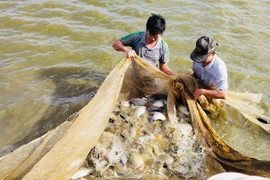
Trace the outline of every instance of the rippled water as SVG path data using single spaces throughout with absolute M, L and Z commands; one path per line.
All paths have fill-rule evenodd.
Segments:
M 263 100 L 260 106 L 264 108 L 266 115 L 270 116 L 270 91 L 270 63 L 268 59 L 270 51 L 268 46 L 270 38 L 269 28 L 270 24 L 270 1 L 266 0 L 254 1 L 250 0 L 212 1 L 187 0 L 183 1 L 159 1 L 147 0 L 85 1 L 81 0 L 61 1 L 28 1 L 0 1 L 0 138 L 0 152 L 11 149 L 40 135 L 64 121 L 74 112 L 79 110 L 88 102 L 112 68 L 117 64 L 124 54 L 113 50 L 111 43 L 115 39 L 133 31 L 144 30 L 146 21 L 151 13 L 160 13 L 167 19 L 167 29 L 163 36 L 169 45 L 171 58 L 169 65 L 176 72 L 188 69 L 192 66 L 189 56 L 195 45 L 197 38 L 203 35 L 212 35 L 219 44 L 217 50 L 220 57 L 226 62 L 228 69 L 230 90 L 234 91 L 259 93 L 263 93 Z M 270 155 L 265 150 L 270 149 L 270 136 L 260 129 L 252 125 L 237 112 L 227 107 L 223 116 L 212 120 L 213 125 L 222 136 L 226 138 L 228 142 L 237 148 L 257 157 L 270 159 Z

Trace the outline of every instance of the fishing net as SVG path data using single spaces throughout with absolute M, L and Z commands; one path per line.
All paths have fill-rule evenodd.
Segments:
M 174 77 L 168 76 L 139 57 L 133 59 L 123 58 L 107 77 L 92 100 L 82 109 L 73 115 L 70 119 L 51 131 L 39 138 L 17 149 L 0 159 L 0 179 L 70 179 L 79 168 L 82 167 L 91 150 L 97 143 L 105 129 L 111 117 L 117 103 L 127 99 L 151 95 L 158 93 L 163 93 L 167 95 L 167 116 L 170 123 L 176 123 L 179 119 L 177 112 L 177 103 L 181 102 L 188 107 L 193 128 L 200 145 L 206 151 L 204 172 L 206 178 L 218 173 L 229 171 L 233 171 L 262 176 L 270 177 L 270 162 L 258 160 L 244 155 L 236 151 L 229 146 L 222 140 L 211 126 L 206 113 L 201 107 L 204 101 L 204 109 L 212 110 L 217 108 L 216 104 L 208 101 L 206 98 L 197 103 L 193 98 L 192 93 L 198 87 L 197 82 L 192 76 L 190 72 L 183 72 Z M 269 118 L 253 111 L 247 111 L 243 101 L 246 101 L 258 103 L 259 96 L 255 94 L 250 94 L 230 92 L 227 99 L 224 102 L 230 105 L 246 115 L 246 117 L 269 132 Z M 141 178 L 159 177 L 158 174 L 149 174 Z M 176 173 L 171 178 L 181 178 L 182 175 Z

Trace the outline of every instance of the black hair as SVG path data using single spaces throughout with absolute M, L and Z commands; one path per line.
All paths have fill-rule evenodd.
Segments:
M 155 35 L 160 34 L 162 35 L 166 28 L 166 22 L 164 18 L 160 15 L 154 14 L 152 13 L 148 20 L 146 24 L 146 30 L 149 30 L 150 35 Z

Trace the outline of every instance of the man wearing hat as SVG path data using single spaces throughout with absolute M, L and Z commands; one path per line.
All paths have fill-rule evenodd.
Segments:
M 195 101 L 202 95 L 212 98 L 219 99 L 225 99 L 227 95 L 228 83 L 228 78 L 227 69 L 225 64 L 223 60 L 218 57 L 216 53 L 216 45 L 218 45 L 213 38 L 205 36 L 201 36 L 196 42 L 196 47 L 190 55 L 190 57 L 193 61 L 192 68 L 196 79 L 207 87 L 201 87 L 193 93 Z

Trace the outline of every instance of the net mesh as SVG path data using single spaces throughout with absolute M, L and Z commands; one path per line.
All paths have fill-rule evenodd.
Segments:
M 194 100 L 192 94 L 198 86 L 196 81 L 189 72 L 180 73 L 174 77 L 168 76 L 139 57 L 133 59 L 123 58 L 107 77 L 92 100 L 82 109 L 78 113 L 73 120 L 65 122 L 53 130 L 41 137 L 19 148 L 0 159 L 0 179 L 70 179 L 72 176 L 82 165 L 90 151 L 95 145 L 103 132 L 109 120 L 117 102 L 135 97 L 144 96 L 162 92 L 167 93 L 167 115 L 172 123 L 178 120 L 176 109 L 177 102 L 181 101 L 188 106 L 191 116 L 192 124 L 199 143 L 207 150 L 205 175 L 208 177 L 221 172 L 230 171 L 236 171 L 254 175 L 270 177 L 270 162 L 259 160 L 245 156 L 228 146 L 218 135 L 209 123 L 207 115 L 200 104 Z M 251 119 L 264 129 L 269 132 L 269 119 L 261 114 L 254 112 L 247 111 L 244 107 L 240 106 L 240 102 L 247 101 L 258 103 L 260 96 L 241 93 L 231 93 L 227 96 L 230 97 L 224 102 L 236 108 L 241 112 L 249 115 L 246 117 Z M 261 117 L 266 121 L 259 123 L 255 120 Z

